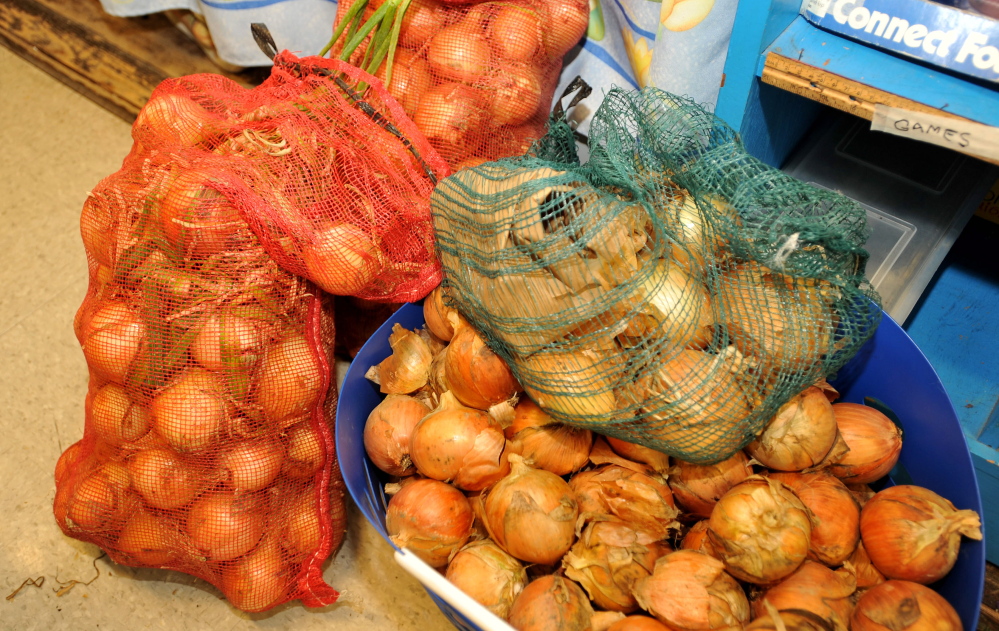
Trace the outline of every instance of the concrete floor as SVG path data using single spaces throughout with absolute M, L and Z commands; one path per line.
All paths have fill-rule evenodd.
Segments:
M 346 543 L 325 571 L 326 580 L 342 593 L 339 603 L 314 611 L 293 603 L 264 614 L 248 615 L 232 608 L 211 585 L 179 573 L 123 567 L 101 558 L 98 548 L 63 536 L 52 515 L 54 463 L 63 449 L 82 437 L 87 373 L 83 355 L 73 334 L 72 319 L 86 291 L 87 269 L 77 221 L 87 193 L 99 180 L 117 170 L 130 147 L 129 125 L 0 47 L 0 297 L 0 594 L 9 598 L 0 603 L 0 630 L 102 629 L 111 630 L 179 629 L 183 630 L 294 629 L 434 631 L 452 628 L 416 581 L 393 563 L 390 548 L 352 506 Z M 99 579 L 58 596 L 59 581 L 93 579 L 97 565 Z M 26 586 L 12 598 L 8 596 L 27 579 L 45 578 L 41 588 Z

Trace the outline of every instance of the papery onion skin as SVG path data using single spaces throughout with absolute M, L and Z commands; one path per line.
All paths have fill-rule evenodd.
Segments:
M 157 432 L 175 449 L 182 452 L 198 452 L 213 446 L 219 441 L 229 419 L 224 383 L 218 375 L 200 368 L 190 368 L 153 399 L 149 406 L 152 422 Z
M 668 472 L 670 468 L 670 459 L 668 455 L 664 453 L 642 445 L 609 436 L 604 437 L 613 451 L 619 455 L 630 460 L 648 465 L 657 473 L 664 474 Z
M 590 627 L 590 620 L 594 611 L 582 589 L 572 581 L 556 575 L 547 575 L 534 580 L 525 587 L 514 602 L 509 615 L 509 624 L 519 631 L 587 631 Z
M 714 550 L 707 532 L 709 521 L 706 519 L 702 519 L 693 525 L 684 536 L 680 543 L 679 549 L 692 550 L 717 558 L 717 554 Z
M 899 579 L 925 584 L 933 583 L 948 573 L 956 562 L 962 536 L 975 540 L 982 540 L 980 517 L 974 510 L 957 510 L 952 503 L 927 488 L 911 485 L 899 485 L 886 488 L 876 494 L 861 510 L 860 528 L 866 551 L 875 567 L 889 579 Z
M 836 631 L 848 631 L 850 618 L 853 610 L 853 596 L 856 591 L 856 577 L 848 570 L 835 571 L 817 562 L 806 560 L 796 571 L 771 587 L 752 603 L 754 618 L 767 615 L 766 602 L 778 610 L 798 609 L 807 611 L 830 623 Z
M 837 426 L 831 403 L 819 388 L 809 387 L 783 405 L 769 422 L 759 437 L 745 447 L 747 454 L 768 468 L 781 471 L 798 471 L 818 465 L 829 452 L 836 440 Z
M 300 479 L 311 477 L 316 474 L 323 465 L 326 459 L 326 449 L 320 434 L 312 426 L 310 421 L 305 420 L 289 428 L 286 434 L 287 451 L 282 467 L 283 474 L 293 478 Z
M 602 467 L 579 473 L 570 480 L 569 485 L 576 497 L 581 515 L 588 518 L 603 515 L 612 515 L 629 524 L 632 528 L 648 534 L 655 540 L 664 539 L 672 528 L 678 527 L 676 520 L 678 514 L 670 491 L 662 477 L 650 472 L 644 473 L 617 465 L 607 465 Z
M 266 417 L 281 427 L 285 427 L 312 410 L 322 395 L 323 375 L 312 348 L 302 335 L 292 335 L 268 348 L 256 378 L 256 399 Z
M 614 623 L 608 627 L 606 631 L 674 631 L 654 618 L 640 615 L 630 615 Z
M 81 479 L 74 490 L 69 502 L 66 523 L 74 530 L 81 530 L 89 532 L 108 532 L 117 530 L 137 506 L 138 501 L 129 484 L 129 473 L 123 464 L 113 461 L 108 462 L 92 473 Z
M 811 513 L 812 517 L 809 557 L 832 567 L 841 565 L 855 550 L 860 538 L 860 508 L 853 495 L 840 480 L 825 470 L 808 473 L 772 473 L 768 476 L 783 483 L 792 490 Z
M 858 484 L 875 482 L 888 474 L 898 461 L 902 445 L 901 430 L 886 416 L 874 408 L 856 403 L 843 402 L 832 405 L 840 435 L 849 447 L 849 451 L 840 459 L 828 467 L 831 472 L 848 484 Z
M 432 479 L 419 479 L 405 485 L 390 499 L 386 513 L 386 529 L 392 541 L 400 547 L 406 547 L 432 567 L 444 568 L 453 556 L 468 540 L 472 533 L 473 515 L 471 505 L 461 492 L 448 484 Z
M 257 357 L 265 341 L 265 334 L 262 324 L 252 319 L 228 313 L 220 313 L 209 318 L 192 344 L 191 351 L 193 358 L 204 368 L 215 371 L 230 371 L 252 363 Z
M 714 336 L 713 324 L 714 318 L 707 289 L 687 268 L 673 261 L 658 260 L 648 275 L 639 286 L 633 299 L 640 310 L 630 321 L 621 336 L 635 338 L 650 336 L 667 342 L 669 347 L 688 347 L 700 349 L 709 346 Z
M 681 550 L 664 555 L 657 561 L 652 575 L 637 582 L 633 593 L 640 606 L 670 628 L 693 631 L 720 629 L 728 627 L 740 627 L 750 619 L 750 605 L 743 589 L 735 579 L 726 572 L 721 561 L 701 553 L 689 550 Z
M 502 619 L 506 619 L 517 596 L 528 583 L 527 574 L 521 563 L 493 542 L 487 539 L 472 542 L 461 548 L 448 565 L 445 577 L 454 585 Z
M 426 385 L 429 378 L 433 355 L 430 348 L 417 332 L 408 330 L 396 323 L 389 338 L 392 354 L 378 365 L 377 370 L 381 392 L 385 394 L 410 394 Z
M 900 629 L 907 631 L 959 631 L 963 628 L 960 618 L 953 606 L 934 590 L 917 583 L 900 580 L 890 580 L 866 591 L 857 602 L 851 618 L 851 631 L 894 631 Z
M 521 389 L 510 368 L 504 360 L 493 352 L 473 328 L 466 325 L 458 329 L 447 347 L 444 366 L 446 380 L 456 398 L 464 404 L 477 409 L 486 410 L 492 406 L 509 399 Z
M 678 460 L 669 474 L 668 483 L 673 493 L 675 501 L 690 515 L 702 518 L 708 518 L 718 500 L 733 487 L 740 483 L 754 473 L 745 453 L 741 449 L 728 458 L 715 464 L 701 465 Z
M 389 395 L 370 412 L 365 424 L 363 435 L 365 451 L 375 466 L 388 474 L 401 477 L 413 474 L 416 470 L 410 457 L 410 443 L 413 430 L 419 421 L 431 412 L 430 408 L 421 401 L 406 395 Z
M 790 489 L 776 480 L 754 476 L 732 488 L 716 505 L 709 519 L 709 534 L 712 544 L 728 570 L 735 577 L 750 583 L 767 584 L 788 576 L 805 560 L 809 549 L 811 526 L 810 516 L 806 508 Z
M 787 609 L 764 614 L 756 618 L 749 624 L 744 627 L 742 631 L 834 631 L 835 627 L 828 621 L 807 611 L 796 609 Z M 778 617 L 779 621 L 774 619 L 774 616 Z
M 853 570 L 857 578 L 857 585 L 859 590 L 863 590 L 885 582 L 886 578 L 872 563 L 861 539 L 858 543 L 856 548 L 844 565 L 848 564 Z
M 512 424 L 503 430 L 510 443 L 511 452 L 521 455 L 533 466 L 553 472 L 557 475 L 564 476 L 579 470 L 586 465 L 593 440 L 593 434 L 589 430 L 568 426 L 556 421 L 529 398 L 524 397 L 514 408 L 514 418 Z
M 321 512 L 318 500 L 312 492 L 305 492 L 285 509 L 285 532 L 281 540 L 282 547 L 288 552 L 292 559 L 299 559 L 316 551 L 320 546 L 322 539 Z
M 437 337 L 445 342 L 449 342 L 455 334 L 455 323 L 449 318 L 460 318 L 456 310 L 448 306 L 445 301 L 445 294 L 446 290 L 443 285 L 437 285 L 424 300 L 423 311 L 426 328 Z

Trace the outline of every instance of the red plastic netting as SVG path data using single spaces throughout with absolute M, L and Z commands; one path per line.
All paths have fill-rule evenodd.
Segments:
M 134 146 L 119 171 L 100 182 L 84 205 L 80 224 L 90 271 L 89 289 L 73 324 L 91 371 L 83 438 L 63 453 L 56 467 L 55 516 L 65 534 L 100 546 L 119 564 L 180 570 L 211 582 L 239 609 L 257 612 L 295 598 L 312 607 L 332 603 L 338 594 L 323 581 L 321 565 L 342 540 L 345 528 L 344 488 L 334 453 L 332 422 L 337 399 L 333 372 L 334 324 L 332 297 L 317 289 L 393 302 L 420 298 L 441 280 L 434 256 L 428 198 L 436 178 L 446 174 L 446 165 L 405 118 L 399 105 L 374 84 L 359 102 L 352 86 L 373 78 L 329 60 L 300 60 L 284 52 L 267 83 L 250 91 L 212 74 L 165 81 L 154 93 L 133 127 Z

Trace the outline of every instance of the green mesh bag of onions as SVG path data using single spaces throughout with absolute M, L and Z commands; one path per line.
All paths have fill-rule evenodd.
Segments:
M 506 360 L 530 397 L 558 420 L 642 444 L 686 460 L 705 463 L 724 459 L 753 439 L 776 410 L 803 387 L 834 372 L 854 354 L 875 330 L 881 314 L 876 293 L 864 279 L 866 216 L 861 206 L 838 194 L 799 182 L 747 155 L 733 129 L 693 103 L 649 87 L 636 93 L 612 89 L 595 113 L 590 130 L 588 162 L 580 164 L 569 125 L 556 121 L 530 154 L 462 170 L 442 181 L 431 197 L 434 226 L 450 302 L 481 331 L 488 345 Z
M 312 607 L 330 604 L 338 595 L 323 579 L 321 565 L 340 544 L 345 530 L 344 491 L 332 442 L 334 320 L 330 293 L 387 301 L 418 299 L 440 281 L 429 222 L 429 192 L 446 167 L 406 119 L 399 105 L 377 86 L 359 89 L 373 78 L 336 61 L 299 60 L 286 53 L 278 56 L 270 79 L 251 91 L 216 75 L 201 75 L 166 81 L 158 87 L 133 126 L 134 145 L 119 171 L 98 184 L 83 207 L 81 226 L 89 263 L 89 288 L 74 323 L 90 372 L 83 437 L 60 457 L 56 471 L 55 517 L 65 534 L 98 545 L 118 563 L 177 570 L 208 580 L 238 609 L 258 612 L 295 598 Z

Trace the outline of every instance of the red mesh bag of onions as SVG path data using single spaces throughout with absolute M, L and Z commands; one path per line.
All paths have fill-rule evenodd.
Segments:
M 339 5 L 334 36 L 328 49 L 337 57 L 365 69 L 381 78 L 421 131 L 454 169 L 525 153 L 532 143 L 544 135 L 564 55 L 578 43 L 587 29 L 590 10 L 588 0 L 342 0 Z
M 316 59 L 316 67 L 282 53 L 268 82 L 250 91 L 212 74 L 165 81 L 154 93 L 133 127 L 134 146 L 119 171 L 100 182 L 83 206 L 81 230 L 88 257 L 90 287 L 73 323 L 90 371 L 83 438 L 63 453 L 56 467 L 55 516 L 66 535 L 99 545 L 116 563 L 179 570 L 210 581 L 236 607 L 253 613 L 296 598 L 309 607 L 330 604 L 339 596 L 323 579 L 321 565 L 341 542 L 345 528 L 344 492 L 332 441 L 334 323 L 331 292 L 390 302 L 418 298 L 440 281 L 429 226 L 429 192 L 446 165 L 412 127 L 391 98 L 371 85 L 362 95 L 354 88 L 371 77 L 337 62 Z

